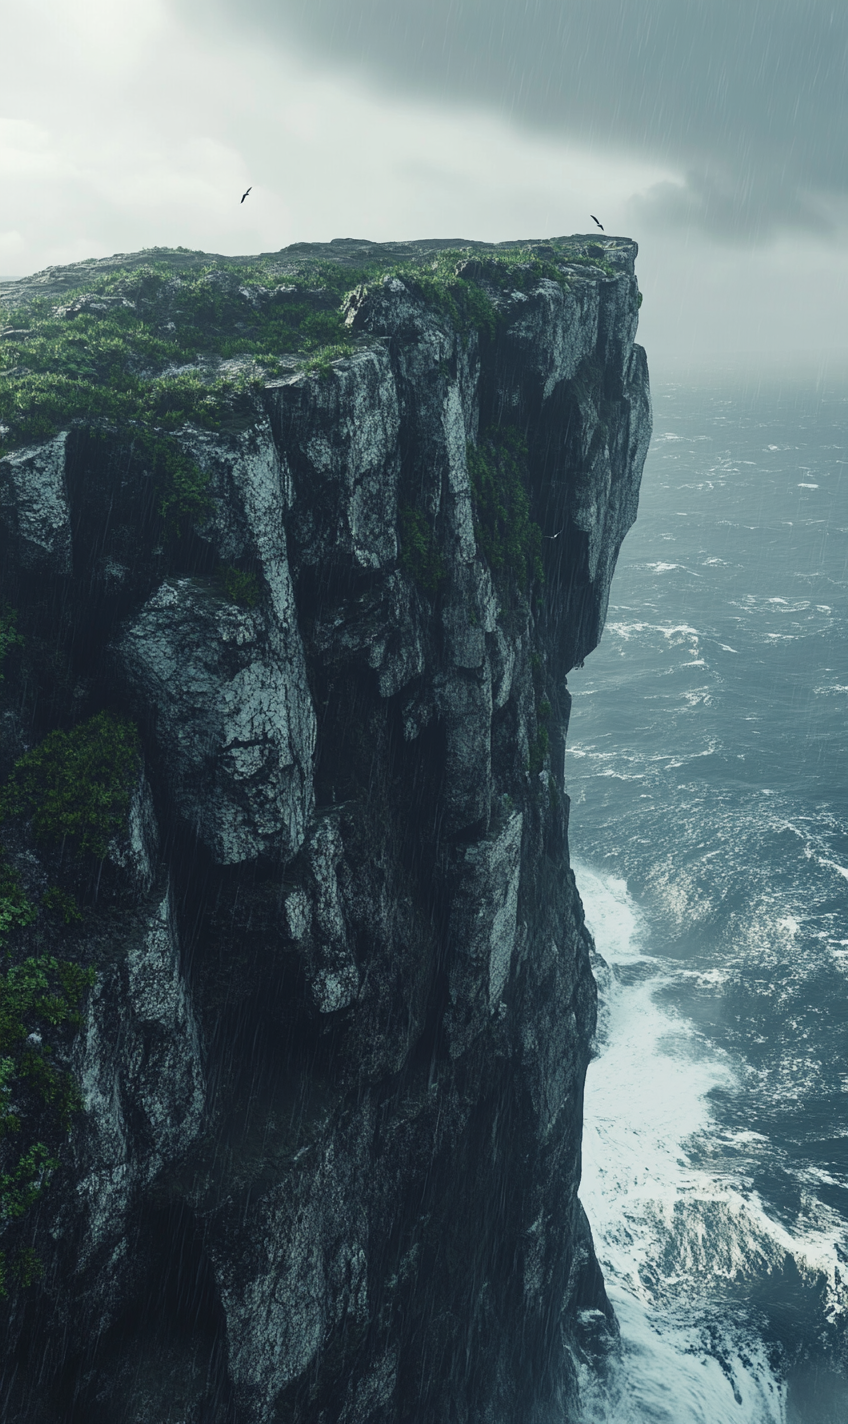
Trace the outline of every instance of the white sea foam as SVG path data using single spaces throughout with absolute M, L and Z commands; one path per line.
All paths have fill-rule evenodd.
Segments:
M 675 963 L 650 957 L 646 922 L 623 881 L 579 864 L 575 869 L 589 924 L 604 962 L 600 1053 L 587 1074 L 581 1196 L 594 1230 L 597 1251 L 622 1331 L 622 1356 L 600 1376 L 582 1368 L 583 1424 L 710 1424 L 731 1419 L 743 1424 L 786 1424 L 786 1391 L 769 1364 L 764 1344 L 742 1315 L 714 1305 L 723 1288 L 780 1274 L 790 1259 L 802 1279 L 821 1281 L 831 1321 L 844 1306 L 837 1257 L 842 1224 L 810 1196 L 810 1212 L 801 1211 L 791 1231 L 772 1218 L 751 1185 L 748 1166 L 770 1148 L 766 1139 L 747 1130 L 718 1130 L 708 1098 L 711 1089 L 735 1087 L 733 1063 L 657 1000 L 657 990 L 677 976 Z M 709 1142 L 717 1165 L 704 1169 L 695 1155 L 699 1143 Z M 798 931 L 797 921 L 784 915 L 779 928 L 790 937 Z M 712 975 L 698 975 L 705 989 Z M 681 965 L 680 978 L 692 977 Z
M 832 860 L 822 859 L 819 860 L 821 864 L 836 871 L 839 875 L 848 880 L 848 868 L 845 867 Z
M 785 1387 L 775 1379 L 761 1342 L 749 1334 L 741 1336 L 717 1321 L 707 1339 L 698 1323 L 658 1316 L 625 1293 L 612 1288 L 610 1294 L 622 1331 L 621 1365 L 602 1377 L 585 1367 L 580 1370 L 582 1424 L 726 1424 L 786 1424 Z
M 633 636 L 647 632 L 652 633 L 659 633 L 669 641 L 679 641 L 685 638 L 692 638 L 697 639 L 700 635 L 697 629 L 685 624 L 661 625 L 640 621 L 632 622 L 612 622 L 607 624 L 607 635 L 612 634 L 627 639 Z

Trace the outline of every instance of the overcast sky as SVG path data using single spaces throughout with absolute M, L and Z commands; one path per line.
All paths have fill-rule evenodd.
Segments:
M 641 335 L 651 354 L 848 347 L 848 0 L 425 0 L 25 0 L 0 0 L 0 274 L 24 274 L 47 265 L 159 244 L 235 253 L 275 250 L 293 241 L 356 235 L 379 240 L 437 236 L 498 240 L 589 231 L 594 211 L 610 232 L 631 235 L 640 242 L 639 276 L 645 293 Z

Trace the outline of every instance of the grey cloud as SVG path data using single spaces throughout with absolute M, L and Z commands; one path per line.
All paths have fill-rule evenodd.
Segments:
M 524 0 L 226 0 L 173 0 L 175 8 L 197 25 L 213 19 L 252 29 L 264 43 L 297 43 L 325 59 L 361 72 L 383 88 L 485 104 L 520 122 L 562 136 L 664 159 L 686 174 L 687 191 L 659 189 L 645 202 L 643 216 L 697 223 L 733 239 L 760 239 L 778 226 L 827 226 L 819 205 L 848 192 L 848 5 L 835 0 Z

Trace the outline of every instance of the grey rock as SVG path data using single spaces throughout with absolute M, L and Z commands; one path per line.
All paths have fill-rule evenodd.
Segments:
M 493 709 L 499 711 L 505 706 L 510 696 L 516 664 L 517 652 L 515 640 L 507 638 L 501 627 L 495 627 L 490 643 L 490 662 L 492 670 L 492 683 Z
M 310 565 L 333 559 L 371 570 L 391 566 L 397 556 L 397 488 L 400 470 L 398 398 L 388 354 L 383 346 L 376 345 L 334 362 L 328 374 L 298 374 L 269 389 L 269 405 L 280 448 L 286 453 L 295 475 L 296 496 L 293 529 L 302 562 Z
M 406 429 L 410 455 L 409 479 L 423 506 L 433 517 L 441 513 L 445 520 L 444 544 L 452 562 L 471 563 L 476 551 L 466 453 L 467 442 L 478 427 L 477 386 L 479 375 L 476 332 L 463 337 L 397 277 L 386 277 L 378 288 L 352 307 L 348 319 L 353 329 L 389 339 L 402 420 Z M 454 367 L 460 372 L 456 378 L 450 374 Z
M 391 698 L 424 672 L 426 661 L 426 644 L 420 599 L 410 581 L 396 570 L 379 583 L 376 588 L 329 609 L 316 620 L 311 639 L 312 646 L 328 664 L 357 660 L 377 672 L 380 696 Z
M 121 952 L 99 975 L 92 993 L 84 1034 L 77 1046 L 77 1069 L 82 1095 L 82 1120 L 75 1136 L 76 1179 L 70 1213 L 66 1208 L 53 1230 L 59 1240 L 69 1232 L 69 1214 L 76 1218 L 74 1271 L 81 1279 L 86 1308 L 74 1331 L 106 1328 L 117 1313 L 134 1274 L 131 1212 L 145 1188 L 170 1164 L 186 1153 L 202 1127 L 205 1095 L 198 1027 L 181 969 L 170 886 L 154 888 Z
M 491 798 L 491 736 L 492 702 L 491 672 L 486 659 L 481 668 L 473 671 L 458 670 L 435 678 L 433 683 L 436 705 L 445 729 L 446 749 L 445 813 L 447 826 L 453 834 L 481 822 L 487 823 Z
M 516 291 L 500 303 L 507 326 L 501 360 L 503 373 L 513 378 L 504 387 L 504 398 L 511 407 L 517 405 L 520 397 L 516 377 L 522 382 L 532 382 L 539 390 L 543 401 L 550 397 L 557 385 L 574 377 L 583 360 L 595 350 L 598 335 L 599 301 L 598 283 L 590 281 L 574 281 L 567 291 L 550 279 L 543 278 L 528 292 Z
M 470 669 L 482 667 L 486 650 L 486 635 L 496 632 L 500 609 L 490 573 L 480 560 L 471 565 L 458 565 L 444 600 L 442 615 L 446 656 L 453 666 Z
M 304 954 L 308 989 L 314 1006 L 320 1013 L 330 1013 L 346 1007 L 354 1001 L 360 986 L 360 974 L 350 944 L 338 879 L 338 863 L 344 850 L 336 816 L 323 816 L 310 830 L 305 851 L 312 892 L 312 933 Z M 294 922 L 298 910 L 289 911 L 289 925 Z M 303 931 L 296 938 L 306 939 Z
M 267 578 L 278 562 L 287 569 L 285 517 L 291 506 L 293 495 L 290 471 L 280 457 L 265 412 L 257 408 L 255 425 L 235 435 L 224 435 L 187 427 L 180 433 L 180 441 L 208 478 L 207 496 L 212 510 L 198 530 L 213 543 L 222 561 L 230 563 L 242 558 L 259 555 Z
M 459 858 L 449 932 L 453 952 L 450 976 L 450 1007 L 445 1020 L 451 1056 L 460 1056 L 485 1026 L 489 1016 L 498 1011 L 509 976 L 516 933 L 523 814 L 517 811 L 509 815 L 501 831 L 465 849 Z
M 365 1329 L 369 1316 L 367 1257 L 368 1225 L 357 1183 L 368 1170 L 368 1151 L 373 1125 L 373 1108 L 366 1104 L 356 1115 L 353 1128 L 326 1135 L 289 1170 L 281 1182 L 252 1203 L 227 1203 L 215 1213 L 209 1240 L 227 1326 L 230 1369 L 237 1399 L 245 1416 L 258 1424 L 270 1424 L 277 1416 L 277 1398 L 316 1360 L 328 1336 L 341 1329 Z
M 65 479 L 65 446 L 68 432 L 61 432 L 55 438 L 40 446 L 14 452 L 0 459 L 0 514 L 8 542 L 23 570 L 64 575 L 71 571 L 71 538 L 70 515 Z
M 312 804 L 311 759 L 314 743 L 314 719 L 307 691 L 297 628 L 276 626 L 269 635 L 264 614 L 228 603 L 200 581 L 184 579 L 163 584 L 123 635 L 117 651 L 126 676 L 141 705 L 155 718 L 156 742 L 167 765 L 180 813 L 221 864 L 233 864 L 267 852 L 292 857 L 301 846 Z M 284 662 L 279 650 L 281 645 L 290 656 Z
M 127 874 L 137 892 L 145 896 L 151 889 L 156 872 L 159 858 L 159 832 L 151 790 L 143 765 L 140 770 L 138 781 L 131 795 L 125 835 L 112 837 L 109 847 L 109 859 Z

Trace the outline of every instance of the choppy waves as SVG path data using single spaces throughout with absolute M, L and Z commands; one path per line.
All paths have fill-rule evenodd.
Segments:
M 825 1222 L 820 1211 L 793 1233 L 771 1216 L 751 1183 L 751 1165 L 774 1148 L 765 1135 L 742 1128 L 720 1128 L 709 1097 L 717 1087 L 732 1091 L 739 1085 L 732 1058 L 715 1050 L 690 1022 L 658 1003 L 658 993 L 687 968 L 650 956 L 646 923 L 622 881 L 578 864 L 574 868 L 599 953 L 596 969 L 602 1000 L 597 1058 L 587 1075 L 582 1198 L 595 1233 L 596 1247 L 622 1332 L 622 1351 L 602 1379 L 585 1369 L 582 1386 L 586 1424 L 710 1424 L 733 1419 L 742 1424 L 786 1424 L 787 1386 L 780 1369 L 780 1352 L 769 1348 L 764 1292 L 805 1297 L 834 1324 L 844 1305 L 839 1249 L 843 1233 L 838 1217 Z
M 679 385 L 658 391 L 657 407 L 675 433 L 656 441 L 649 457 L 639 521 L 624 544 L 602 647 L 570 681 L 575 696 L 565 773 L 572 804 L 570 839 L 588 916 L 596 935 L 602 1008 L 597 1057 L 587 1079 L 583 1196 L 622 1330 L 622 1356 L 601 1376 L 584 1372 L 585 1424 L 848 1424 L 848 759 L 845 722 L 845 647 L 848 643 L 848 462 L 848 401 L 844 389 L 687 392 Z

